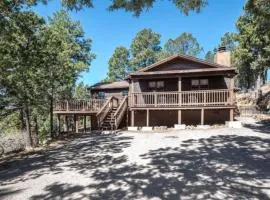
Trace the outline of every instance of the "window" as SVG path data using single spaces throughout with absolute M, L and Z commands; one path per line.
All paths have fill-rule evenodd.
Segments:
M 122 90 L 121 92 L 122 96 L 128 96 L 128 90 Z
M 158 88 L 164 88 L 164 81 L 157 81 L 156 86 Z
M 98 96 L 99 99 L 104 99 L 105 97 L 105 92 L 103 91 L 99 91 L 97 96 Z
M 149 88 L 156 88 L 156 82 L 154 81 L 150 81 L 148 85 L 149 85 Z
M 208 89 L 208 85 L 209 85 L 208 79 L 194 79 L 192 80 L 191 81 L 191 88 L 194 90 L 204 89 Z
M 208 79 L 200 79 L 200 89 L 208 89 Z
M 197 79 L 193 80 L 192 80 L 191 84 L 192 82 L 192 86 L 199 86 L 199 80 Z
M 151 89 L 155 89 L 153 90 L 158 89 L 163 89 L 164 87 L 164 81 L 151 81 L 149 82 L 148 83 L 148 87 Z
M 200 81 L 200 85 L 208 85 L 208 79 L 201 79 Z

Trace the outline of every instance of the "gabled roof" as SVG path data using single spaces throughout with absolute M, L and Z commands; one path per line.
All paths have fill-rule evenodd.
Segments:
M 100 82 L 102 83 L 98 83 L 88 88 L 91 90 L 98 90 L 113 89 L 124 89 L 129 88 L 129 83 L 126 81 L 117 81 L 113 82 L 105 83 Z
M 159 66 L 163 64 L 171 61 L 175 59 L 181 59 L 193 62 L 200 64 L 208 65 L 210 69 L 211 67 L 216 68 L 221 68 L 225 67 L 228 68 L 228 66 L 221 65 L 214 63 L 209 62 L 201 59 L 199 59 L 195 57 L 184 55 L 177 54 L 179 55 L 174 55 L 167 58 L 161 60 L 151 65 L 141 69 L 138 71 L 136 72 L 145 72 L 149 70 Z

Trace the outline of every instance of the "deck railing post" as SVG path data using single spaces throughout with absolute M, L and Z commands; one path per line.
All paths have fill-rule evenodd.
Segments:
M 182 77 L 178 77 L 178 90 L 179 94 L 178 99 L 179 107 L 182 106 Z
M 69 103 L 67 99 L 66 103 L 67 105 L 66 106 L 66 110 L 69 111 Z
M 203 99 L 204 105 L 205 107 L 206 105 L 206 91 L 204 91 L 203 95 L 204 101 Z
M 158 93 L 154 92 L 154 104 L 156 108 L 157 106 L 157 94 Z

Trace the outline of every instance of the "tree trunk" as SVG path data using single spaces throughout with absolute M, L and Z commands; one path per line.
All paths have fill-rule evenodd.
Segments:
M 33 119 L 32 118 L 31 129 L 31 135 L 32 147 L 36 147 L 37 146 L 39 141 L 38 140 L 38 127 L 37 118 L 35 115 Z
M 21 123 L 20 122 L 21 128 L 21 130 L 25 130 L 26 128 L 26 126 L 24 118 L 24 113 L 23 109 L 24 108 L 20 109 L 20 117 L 19 115 L 20 119 Z
M 51 95 L 50 102 L 50 128 L 51 138 L 54 138 L 53 121 L 53 98 Z
M 25 120 L 26 130 L 24 136 L 26 144 L 26 148 L 28 148 L 32 147 L 31 131 L 30 118 L 29 113 L 29 109 L 28 105 L 25 105 L 23 109 L 23 112 Z

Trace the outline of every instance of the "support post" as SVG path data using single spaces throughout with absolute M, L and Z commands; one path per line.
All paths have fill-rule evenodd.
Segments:
M 131 83 L 131 107 L 135 106 L 134 105 L 134 81 L 132 78 Z
M 74 114 L 74 128 L 73 128 L 75 133 L 78 133 L 78 128 L 77 119 L 77 115 Z
M 146 112 L 147 116 L 146 117 L 146 125 L 148 128 L 149 124 L 149 109 L 147 109 Z
M 70 102 L 66 101 L 66 110 L 69 111 L 69 103 Z
M 57 115 L 58 131 L 58 136 L 61 132 L 61 122 L 60 119 L 61 121 L 60 115 Z
M 157 94 L 158 93 L 154 92 L 154 104 L 156 108 L 157 106 Z
M 83 120 L 84 129 L 84 133 L 86 133 L 86 115 L 82 116 L 84 117 Z
M 233 104 L 234 96 L 234 84 L 235 86 L 234 82 L 234 78 L 232 77 L 230 80 L 230 104 L 232 105 Z
M 181 110 L 178 110 L 178 124 L 182 124 L 182 114 Z
M 68 119 L 66 114 L 64 117 L 64 132 L 67 132 L 68 130 Z
M 91 118 L 90 120 L 91 124 L 91 130 L 98 130 L 98 123 L 96 115 L 92 115 L 90 116 Z
M 132 110 L 131 113 L 131 125 L 133 128 L 134 124 L 134 110 Z
M 233 111 L 234 113 L 234 109 L 232 107 L 230 110 L 230 121 L 233 121 L 234 120 L 234 116 L 232 115 L 234 115 Z
M 179 103 L 178 101 L 180 107 L 182 104 L 182 97 L 181 93 L 182 89 L 182 77 L 178 77 L 178 90 L 179 94 L 178 99 L 179 97 Z
M 204 125 L 204 108 L 202 108 L 201 111 L 201 125 Z

